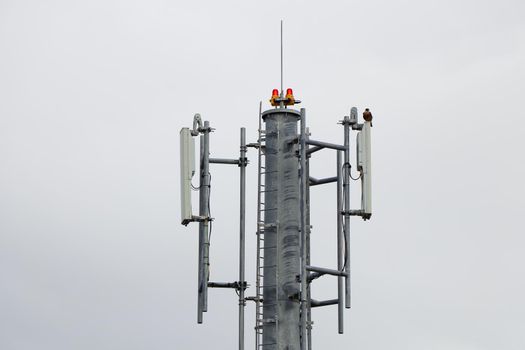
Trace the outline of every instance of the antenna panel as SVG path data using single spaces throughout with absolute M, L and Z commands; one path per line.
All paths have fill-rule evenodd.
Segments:
M 186 225 L 191 221 L 192 217 L 191 192 L 191 180 L 195 172 L 195 150 L 194 139 L 193 139 L 189 128 L 182 128 L 180 132 L 180 166 L 181 172 L 180 176 L 181 186 L 181 224 Z
M 365 160 L 366 158 L 365 165 L 366 163 L 365 177 L 363 183 L 363 193 L 364 203 L 363 207 L 365 214 L 372 215 L 372 205 L 371 182 L 371 122 L 365 122 L 363 128 L 364 138 Z
M 362 199 L 361 208 L 365 214 L 371 215 L 372 211 L 371 186 L 371 122 L 365 122 L 361 131 L 357 135 L 357 168 L 361 173 L 362 195 Z
M 365 154 L 363 136 L 363 132 L 361 131 L 357 133 L 356 144 L 356 149 L 357 153 L 356 158 L 357 170 L 361 172 L 363 171 L 365 161 L 366 157 Z
M 352 124 L 356 124 L 358 121 L 358 111 L 356 107 L 352 107 L 351 109 L 350 118 L 350 123 Z

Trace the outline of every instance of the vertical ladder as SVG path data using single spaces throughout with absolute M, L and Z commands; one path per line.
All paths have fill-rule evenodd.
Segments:
M 265 249 L 265 237 L 266 219 L 264 214 L 268 208 L 265 207 L 265 181 L 266 167 L 265 162 L 266 156 L 265 152 L 266 134 L 266 130 L 262 130 L 262 104 L 261 102 L 259 113 L 258 157 L 258 173 L 257 214 L 257 242 L 256 285 L 256 295 L 255 299 L 256 305 L 256 322 L 255 326 L 256 342 L 256 350 L 279 349 L 278 334 L 278 319 L 277 315 L 278 303 L 278 271 L 278 252 L 276 257 L 275 274 L 275 301 L 276 313 L 275 318 L 267 319 L 264 318 L 264 292 L 267 282 L 264 275 L 265 259 L 264 253 Z M 264 326 L 268 326 L 269 324 L 275 327 L 276 342 L 268 343 L 263 343 L 263 336 Z M 278 223 L 274 223 L 273 225 L 278 225 Z
M 255 326 L 256 346 L 256 350 L 260 350 L 263 345 L 263 326 L 264 322 L 263 313 L 263 301 L 264 257 L 264 219 L 263 214 L 264 208 L 264 204 L 262 196 L 264 189 L 264 175 L 265 165 L 263 152 L 265 131 L 262 128 L 262 104 L 261 102 L 259 110 L 258 149 L 258 181 L 257 204 L 257 245 L 256 278 L 256 296 L 255 300 L 256 304 L 256 321 Z

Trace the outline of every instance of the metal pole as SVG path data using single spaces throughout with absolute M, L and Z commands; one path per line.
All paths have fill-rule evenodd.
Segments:
M 277 108 L 264 111 L 263 116 L 265 124 L 264 213 L 264 240 L 263 333 L 263 344 L 264 350 L 289 349 L 299 350 L 301 342 L 301 301 L 306 298 L 306 289 L 301 290 L 301 279 L 302 240 L 305 230 L 301 231 L 300 192 L 299 144 L 294 140 L 299 140 L 298 130 L 301 113 L 292 109 Z
M 239 350 L 244 350 L 244 322 L 245 294 L 245 210 L 246 188 L 246 131 L 244 127 L 240 131 L 240 156 L 239 160 L 240 174 L 240 232 L 239 255 L 239 281 L 240 285 L 239 294 Z
M 306 122 L 305 109 L 301 107 L 300 132 L 300 162 L 301 166 L 300 179 L 300 213 L 301 221 L 300 225 L 301 229 L 301 269 L 300 273 L 301 279 L 301 325 L 300 329 L 301 339 L 301 350 L 307 350 L 306 337 L 306 331 L 307 301 L 307 283 L 306 260 L 306 180 L 307 182 L 306 173 Z
M 281 100 L 284 96 L 283 91 L 283 20 L 281 20 L 281 53 L 280 62 L 281 68 L 280 66 L 281 76 Z
M 344 231 L 346 247 L 345 248 L 345 270 L 348 274 L 345 278 L 345 308 L 351 308 L 351 270 L 350 247 L 350 217 L 349 213 L 350 209 L 350 165 L 349 161 L 350 149 L 350 120 L 348 116 L 345 116 L 343 121 L 344 129 L 344 144 L 345 148 L 344 153 L 344 181 L 343 185 L 344 191 L 344 209 L 345 213 L 344 220 Z
M 203 312 L 207 312 L 207 293 L 208 271 L 209 260 L 208 258 L 209 244 L 208 240 L 209 212 L 209 195 L 210 191 L 209 184 L 209 122 L 205 120 L 203 134 L 200 138 L 200 174 L 199 207 L 199 214 L 204 220 L 199 223 L 199 240 L 198 275 L 198 310 L 197 321 L 199 324 L 203 322 Z
M 198 309 L 197 321 L 200 325 L 203 321 L 203 304 L 204 306 L 203 297 L 204 271 L 203 257 L 204 255 L 204 226 L 203 222 L 199 222 L 199 232 L 198 255 L 198 299 L 197 303 Z M 199 215 L 202 217 L 204 214 L 204 200 L 205 196 L 204 183 L 205 183 L 203 167 L 204 167 L 203 161 L 204 147 L 204 137 L 205 136 L 201 135 L 199 145 L 200 143 L 200 169 L 199 176 L 200 174 L 199 195 Z
M 209 224 L 211 219 L 209 210 L 210 204 L 210 189 L 209 156 L 209 137 L 210 129 L 209 122 L 205 120 L 204 124 L 203 161 L 203 172 L 204 186 L 201 185 L 201 190 L 203 194 L 203 200 L 201 203 L 201 208 L 203 211 L 202 216 L 206 217 L 203 223 L 204 245 L 203 259 L 204 269 L 203 278 L 204 276 L 203 287 L 203 311 L 207 312 L 208 289 L 209 273 Z
M 256 250 L 256 297 L 255 301 L 256 305 L 255 328 L 255 349 L 260 349 L 259 345 L 262 340 L 262 328 L 263 326 L 261 321 L 262 315 L 261 305 L 262 301 L 259 299 L 262 297 L 261 278 L 261 218 L 261 184 L 262 176 L 261 172 L 262 150 L 262 101 L 260 101 L 259 108 L 258 141 L 257 139 L 258 147 L 258 173 L 257 184 L 258 188 L 257 195 L 257 228 L 256 232 L 257 236 Z
M 337 262 L 338 270 L 342 272 L 344 268 L 343 265 L 343 260 L 344 256 L 343 252 L 344 246 L 344 238 L 342 233 L 341 198 L 341 152 L 337 151 L 337 210 Z M 338 330 L 339 334 L 343 334 L 344 330 L 343 317 L 343 277 L 338 275 Z
M 306 183 L 306 234 L 307 232 L 306 241 L 306 247 L 307 253 L 306 260 L 306 264 L 309 265 L 311 264 L 311 258 L 310 254 L 311 250 L 310 242 L 311 230 L 310 207 L 310 181 L 308 180 Z M 312 331 L 311 308 L 311 283 L 307 282 L 307 345 L 307 349 L 312 350 Z M 309 179 L 310 179 L 309 162 L 310 155 L 308 153 L 309 148 L 307 145 L 306 154 L 307 152 L 306 166 L 306 170 L 305 179 Z M 306 128 L 306 136 L 305 134 L 306 142 L 309 138 L 309 130 L 310 129 Z

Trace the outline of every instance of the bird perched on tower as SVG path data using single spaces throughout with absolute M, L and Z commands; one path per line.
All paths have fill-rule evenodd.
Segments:
M 363 113 L 363 119 L 368 122 L 371 122 L 373 118 L 372 114 L 369 109 L 370 108 L 366 108 L 364 112 Z M 372 124 L 371 125 L 372 127 Z

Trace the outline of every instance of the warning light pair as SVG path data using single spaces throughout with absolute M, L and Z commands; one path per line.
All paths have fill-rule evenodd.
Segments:
M 283 104 L 287 106 L 295 104 L 295 100 L 293 94 L 293 90 L 289 87 L 286 91 L 286 95 L 284 99 L 281 99 L 279 94 L 279 90 L 277 89 L 273 89 L 272 92 L 272 96 L 270 100 L 271 105 L 274 106 L 279 106 L 282 100 Z
M 272 93 L 272 97 L 280 95 L 279 94 L 279 93 L 278 89 L 273 89 Z M 289 95 L 293 95 L 293 90 L 290 88 L 288 88 L 287 91 L 287 96 Z
M 272 97 L 273 97 L 277 98 L 279 95 L 279 90 L 277 89 L 273 89 L 272 93 Z M 286 94 L 287 99 L 289 96 L 293 97 L 293 90 L 290 88 L 288 88 Z

